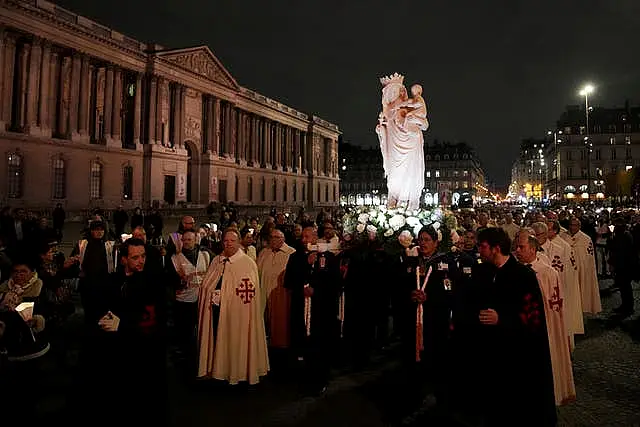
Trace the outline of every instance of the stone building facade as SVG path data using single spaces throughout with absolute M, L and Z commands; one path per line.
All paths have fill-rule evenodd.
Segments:
M 337 126 L 312 115 L 305 114 L 239 85 L 206 46 L 176 49 L 142 43 L 44 0 L 5 0 L 0 5 L 0 174 L 0 204 L 30 207 L 49 207 L 59 202 L 71 210 L 93 207 L 137 206 L 189 204 L 204 205 L 211 201 L 230 202 L 247 206 L 327 207 L 337 205 L 339 200 L 338 139 L 340 132 Z
M 640 106 L 634 106 L 627 101 L 623 107 L 601 107 L 589 108 L 589 129 L 586 128 L 586 118 L 584 106 L 568 106 L 557 121 L 555 131 L 550 131 L 545 151 L 548 166 L 545 193 L 550 200 L 579 201 L 585 199 L 600 199 L 619 198 L 631 196 L 632 190 L 619 183 L 629 180 L 632 172 L 640 167 Z

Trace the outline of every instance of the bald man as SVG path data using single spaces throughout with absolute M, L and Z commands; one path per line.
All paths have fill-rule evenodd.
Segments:
M 191 231 L 195 232 L 195 219 L 191 216 L 184 216 L 182 219 L 177 231 L 170 234 L 166 249 L 166 256 L 169 258 L 177 253 L 180 253 L 182 248 L 182 236 L 185 231 Z M 197 232 L 195 236 L 198 236 Z M 197 242 L 199 245 L 199 240 Z

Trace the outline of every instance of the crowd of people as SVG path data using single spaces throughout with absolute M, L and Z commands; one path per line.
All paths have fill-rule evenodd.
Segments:
M 571 356 L 577 335 L 588 334 L 583 317 L 601 312 L 599 277 L 612 276 L 622 302 L 615 315 L 624 318 L 634 313 L 632 284 L 639 266 L 640 217 L 629 211 L 622 212 L 569 210 L 525 211 L 506 208 L 456 213 L 460 240 L 450 248 L 440 244 L 440 233 L 431 225 L 423 227 L 413 241 L 392 250 L 373 233 L 364 237 L 342 234 L 340 212 L 320 212 L 315 219 L 303 211 L 294 216 L 274 211 L 265 218 L 241 218 L 236 209 L 225 207 L 219 212 L 207 212 L 199 222 L 189 215 L 181 219 L 178 229 L 167 234 L 157 210 L 145 216 L 137 209 L 131 216 L 119 207 L 108 222 L 104 212 L 94 212 L 84 233 L 67 258 L 60 249 L 64 223 L 31 217 L 24 209 L 3 210 L 0 219 L 0 342 L 3 388 L 21 383 L 22 392 L 11 393 L 18 407 L 25 407 L 34 365 L 46 355 L 65 365 L 69 340 L 63 324 L 76 308 L 73 296 L 79 294 L 84 322 L 76 401 L 84 416 L 98 417 L 105 425 L 127 419 L 167 424 L 166 354 L 169 347 L 187 385 L 194 386 L 213 379 L 230 385 L 259 383 L 263 377 L 303 370 L 303 393 L 317 395 L 326 392 L 334 362 L 345 348 L 352 369 L 366 368 L 373 352 L 397 342 L 406 386 L 399 402 L 422 402 L 427 384 L 443 417 L 461 413 L 479 417 L 489 426 L 516 425 L 547 426 L 556 424 L 556 407 L 576 400 Z M 114 388 L 117 404 L 104 406 Z

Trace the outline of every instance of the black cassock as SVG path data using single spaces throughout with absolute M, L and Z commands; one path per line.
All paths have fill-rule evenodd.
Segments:
M 479 380 L 478 398 L 482 400 L 487 419 L 487 426 L 531 426 L 542 427 L 555 425 L 557 420 L 554 397 L 553 380 L 547 330 L 542 296 L 534 271 L 511 257 L 501 268 L 488 264 L 478 265 L 473 274 L 477 286 L 475 299 L 477 304 L 473 310 L 473 316 L 477 317 L 482 309 L 494 309 L 498 315 L 498 325 L 479 325 L 475 353 L 467 356 L 478 361 L 477 371 L 480 375 Z
M 309 368 L 309 381 L 311 386 L 321 387 L 325 385 L 328 380 L 332 360 L 331 355 L 336 348 L 339 326 L 338 316 L 339 294 L 342 286 L 339 257 L 329 252 L 318 253 L 316 261 L 313 265 L 309 264 L 308 259 L 309 253 L 304 250 L 299 250 L 290 256 L 285 272 L 284 287 L 291 290 L 291 304 L 290 319 L 291 341 L 293 349 L 299 355 L 304 355 L 306 361 Z M 305 305 L 304 288 L 308 284 L 315 291 L 311 299 L 311 311 L 310 334 L 307 338 L 304 309 Z

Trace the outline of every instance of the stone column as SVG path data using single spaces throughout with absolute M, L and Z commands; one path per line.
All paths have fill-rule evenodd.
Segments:
M 28 95 L 29 65 L 29 56 L 31 49 L 31 45 L 23 45 L 19 47 L 18 69 L 16 71 L 18 74 L 18 93 L 14 95 L 18 98 L 17 99 L 15 116 L 16 120 L 11 124 L 15 131 L 23 131 L 27 126 L 26 119 Z
M 51 79 L 50 75 L 51 71 L 51 43 L 45 40 L 42 47 L 42 56 L 40 72 L 40 87 L 38 109 L 38 124 L 42 136 L 51 137 L 51 132 L 49 107 L 50 103 L 50 85 Z
M 262 147 L 262 141 L 264 138 L 264 131 L 266 119 L 262 118 L 263 119 L 256 120 L 256 137 L 253 143 L 253 147 L 252 156 L 254 166 L 259 167 L 263 164 Z
M 230 128 L 229 130 L 230 122 L 229 105 L 227 102 L 223 102 L 221 106 L 221 120 L 223 124 L 222 128 L 221 143 L 220 151 L 223 156 L 228 157 L 230 149 Z
M 214 101 L 212 97 L 207 95 L 206 98 L 206 107 L 205 111 L 206 117 L 205 124 L 206 126 L 204 130 L 205 134 L 203 135 L 206 142 L 205 150 L 204 150 L 207 154 L 211 154 L 213 150 L 214 146 L 215 135 L 214 122 Z
M 301 167 L 299 160 L 300 150 L 299 151 L 300 141 L 300 130 L 298 129 L 294 129 L 293 146 L 293 171 L 299 174 Z
M 79 113 L 78 131 L 80 138 L 83 142 L 89 142 L 89 113 L 96 113 L 91 111 L 90 100 L 91 80 L 90 57 L 84 54 L 81 58 L 80 81 Z
M 266 118 L 263 124 L 263 140 L 258 142 L 262 144 L 262 156 L 261 163 L 262 167 L 266 167 L 267 168 L 271 166 L 270 146 L 271 128 L 271 124 Z
M 60 80 L 60 60 L 58 52 L 52 49 L 49 67 L 49 79 L 48 102 L 48 115 L 47 122 L 53 137 L 58 131 L 57 125 L 58 121 L 57 111 L 58 99 L 58 87 Z
M 148 76 L 148 108 L 146 113 L 147 117 L 146 117 L 145 121 L 147 144 L 155 144 L 157 140 L 155 130 L 156 132 L 156 128 L 157 86 L 157 78 L 154 76 Z
M 1 38 L 3 45 L 1 46 L 3 54 L 3 62 L 2 66 L 3 70 L 2 79 L 0 83 L 2 86 L 2 97 L 0 100 L 2 104 L 2 114 L 0 118 L 0 131 L 5 131 L 7 127 L 11 122 L 12 112 L 13 86 L 14 76 L 15 71 L 14 68 L 15 61 L 14 63 L 16 44 L 16 39 L 11 35 L 3 34 Z
M 141 128 L 142 98 L 141 89 L 142 91 L 142 79 L 141 74 L 138 73 L 136 76 L 134 100 L 133 132 L 133 142 L 137 148 L 141 148 L 139 146 L 141 142 L 140 139 Z
M 167 82 L 163 78 L 157 77 L 157 83 L 156 106 L 155 113 L 156 111 L 155 125 L 156 125 L 155 129 L 156 141 L 161 145 L 166 145 L 168 136 L 163 132 L 165 125 L 163 121 L 163 115 L 164 99 L 163 95 L 167 87 Z
M 221 114 L 221 110 L 220 99 L 213 99 L 212 112 L 212 128 L 213 136 L 212 145 L 211 149 L 214 155 L 222 155 L 220 144 L 221 138 L 220 132 Z
M 243 162 L 244 165 L 248 161 L 246 141 L 244 139 L 245 133 L 244 129 L 245 121 L 245 115 L 242 110 L 235 108 L 234 109 L 235 124 L 234 128 L 236 131 L 236 159 L 239 163 Z
M 180 118 L 178 123 L 179 127 L 179 147 L 184 149 L 184 133 L 186 112 L 186 96 L 187 88 L 181 85 L 180 84 L 179 96 L 180 114 Z
M 72 140 L 77 140 L 79 135 L 78 118 L 81 77 L 81 58 L 78 52 L 74 52 L 72 56 L 70 88 L 69 107 L 68 132 L 71 136 Z
M 237 125 L 236 127 L 237 119 L 237 111 L 234 105 L 230 104 L 230 142 L 231 140 L 230 149 L 230 154 L 233 159 L 237 159 Z
M 105 80 L 104 98 L 103 121 L 104 137 L 108 143 L 111 139 L 112 131 L 113 105 L 113 98 L 114 76 L 114 72 L 113 67 L 109 65 L 106 69 Z
M 113 102 L 112 115 L 112 136 L 114 143 L 122 147 L 122 101 L 123 97 L 122 78 L 122 71 L 118 66 L 114 70 Z
M 170 92 L 171 96 L 170 105 L 173 105 L 172 116 L 170 119 L 172 123 L 171 129 L 172 127 L 173 132 L 170 136 L 171 141 L 174 147 L 178 147 L 181 141 L 180 132 L 181 125 L 180 120 L 180 107 L 181 109 L 180 94 L 181 87 L 178 83 L 174 85 L 170 86 Z
M 26 84 L 25 93 L 26 97 L 25 104 L 25 113 L 24 132 L 30 134 L 39 134 L 37 124 L 38 102 L 41 65 L 42 43 L 41 39 L 34 37 L 29 53 L 28 66 L 25 70 L 26 74 Z
M 300 135 L 300 148 L 301 166 L 302 172 L 303 174 L 307 174 L 307 161 L 306 157 L 307 149 L 306 145 L 307 141 L 307 133 L 303 131 L 302 131 Z

